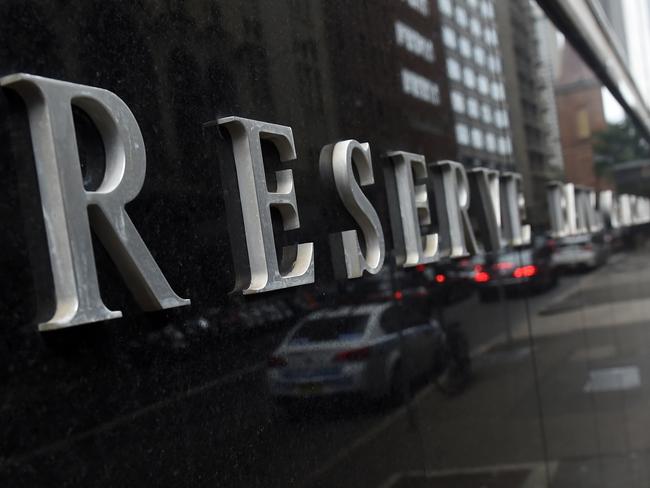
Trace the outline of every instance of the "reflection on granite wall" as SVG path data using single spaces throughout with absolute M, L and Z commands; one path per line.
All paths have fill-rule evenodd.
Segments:
M 0 220 L 3 224 L 0 290 L 0 483 L 4 486 L 378 486 L 547 486 L 573 486 L 592 475 L 603 449 L 603 416 L 619 417 L 642 404 L 643 392 L 632 377 L 624 396 L 596 397 L 597 385 L 584 392 L 582 383 L 592 365 L 612 367 L 618 354 L 643 377 L 647 369 L 634 334 L 644 334 L 647 251 L 640 236 L 611 236 L 596 242 L 598 271 L 560 276 L 552 258 L 558 246 L 541 235 L 530 249 L 406 269 L 396 268 L 383 169 L 388 149 L 423 153 L 429 162 L 453 157 L 455 145 L 444 64 L 435 18 L 421 15 L 435 10 L 428 0 L 361 2 L 274 0 L 263 1 L 69 2 L 6 0 L 0 7 L 0 75 L 22 72 L 104 88 L 123 98 L 138 120 L 147 149 L 147 175 L 141 194 L 125 208 L 175 292 L 192 300 L 191 306 L 145 313 L 138 307 L 106 251 L 97 240 L 94 247 L 102 298 L 110 309 L 123 311 L 124 318 L 40 334 L 37 323 L 51 316 L 54 307 L 49 257 L 25 104 L 12 90 L 0 91 Z M 212 122 L 230 114 L 292 127 L 298 159 L 281 164 L 273 146 L 262 146 L 268 176 L 281 167 L 293 170 L 301 228 L 285 231 L 274 215 L 275 246 L 314 241 L 316 283 L 247 297 L 235 291 L 235 262 L 245 257 L 231 139 Z M 363 188 L 379 215 L 389 250 L 383 272 L 354 281 L 334 276 L 328 234 L 358 227 L 332 188 L 321 181 L 318 165 L 322 147 L 346 138 L 370 143 L 376 183 Z M 74 118 L 86 189 L 94 189 L 103 176 L 104 149 L 90 120 L 79 110 Z M 617 445 L 618 453 L 646 452 L 647 436 L 633 432 Z M 635 466 L 628 487 L 649 476 L 637 460 Z M 513 270 L 525 267 L 536 272 L 516 280 Z M 593 326 L 595 346 L 580 334 Z M 607 311 L 587 319 L 593 304 Z M 638 309 L 617 314 L 630 299 Z M 624 285 L 625 294 L 607 293 Z

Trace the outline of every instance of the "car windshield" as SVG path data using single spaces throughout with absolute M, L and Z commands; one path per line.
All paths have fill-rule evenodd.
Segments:
M 353 315 L 333 318 L 323 318 L 310 320 L 306 322 L 299 328 L 294 333 L 289 342 L 291 344 L 297 344 L 312 343 L 334 341 L 351 341 L 356 340 L 362 337 L 366 328 L 368 319 L 368 315 Z
M 506 252 L 500 255 L 499 256 L 497 262 L 500 263 L 512 263 L 518 265 L 523 263 L 527 263 L 532 261 L 532 253 L 531 249 L 521 249 L 517 251 Z
M 570 246 L 587 243 L 591 241 L 591 236 L 585 233 L 584 235 L 568 237 L 563 238 L 559 243 L 560 247 L 566 246 Z

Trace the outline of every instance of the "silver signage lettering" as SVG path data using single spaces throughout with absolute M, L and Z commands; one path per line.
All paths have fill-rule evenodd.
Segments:
M 433 262 L 437 260 L 438 237 L 436 233 L 421 236 L 421 225 L 431 225 L 431 218 L 426 183 L 415 185 L 414 180 L 424 180 L 427 176 L 426 162 L 424 156 L 401 151 L 387 152 L 391 169 L 387 173 L 388 193 L 391 206 L 390 212 L 396 250 L 397 264 L 405 267 L 409 267 Z
M 440 161 L 431 165 L 433 176 L 436 206 L 440 230 L 444 228 L 445 232 L 439 232 L 440 238 L 440 251 L 444 256 L 454 258 L 467 256 L 478 252 L 478 246 L 471 225 L 468 213 L 470 202 L 469 184 L 465 170 L 462 164 L 454 161 Z
M 623 194 L 618 197 L 619 219 L 622 226 L 627 227 L 632 225 L 631 195 L 627 194 Z
M 361 249 L 356 229 L 344 231 L 336 236 L 341 242 L 347 278 L 360 278 L 365 270 L 372 275 L 378 273 L 383 265 L 385 257 L 385 248 L 384 235 L 378 215 L 371 203 L 359 187 L 374 184 L 374 179 L 370 149 L 368 143 L 360 143 L 355 140 L 338 141 L 333 147 L 331 161 L 331 168 L 336 189 L 344 205 L 361 228 L 365 242 L 365 254 Z M 359 182 L 356 181 L 353 170 L 353 164 L 359 175 Z
M 288 169 L 275 172 L 277 186 L 276 191 L 268 191 L 261 146 L 261 139 L 270 141 L 277 149 L 282 163 L 296 159 L 295 145 L 291 128 L 279 125 L 232 116 L 219 119 L 218 123 L 229 131 L 232 141 L 251 276 L 250 284 L 243 290 L 244 294 L 258 293 L 307 284 L 314 282 L 314 254 L 313 243 L 301 243 L 294 246 L 285 246 L 282 251 L 282 266 L 287 272 L 281 273 L 275 247 L 271 213 L 271 207 L 276 207 L 282 217 L 284 230 L 296 229 L 300 227 L 292 170 Z
M 577 220 L 577 229 L 579 233 L 594 232 L 599 232 L 602 228 L 602 220 L 600 215 L 596 209 L 596 195 L 593 189 L 586 187 L 580 187 L 576 186 L 575 189 L 576 216 Z
M 525 218 L 526 212 L 525 201 L 522 186 L 522 178 L 521 174 L 510 172 L 505 172 L 500 175 L 501 201 L 501 211 L 503 226 L 503 236 L 506 244 L 515 247 L 527 245 L 531 243 L 531 230 L 530 225 L 523 225 L 522 222 Z
M 618 198 L 615 197 L 612 190 L 605 190 L 598 193 L 598 208 L 602 218 L 606 224 L 607 224 L 612 228 L 620 228 Z
M 576 216 L 574 186 L 570 183 L 565 184 L 561 182 L 550 182 L 547 187 L 547 192 L 551 230 L 551 235 L 556 238 L 559 238 L 576 234 Z
M 478 222 L 483 244 L 486 251 L 490 252 L 499 251 L 502 246 L 500 189 L 499 172 L 495 170 L 484 168 L 475 168 L 467 172 L 471 190 L 474 197 L 479 199 L 470 207 L 470 211 L 475 217 Z
M 126 104 L 114 94 L 106 90 L 24 74 L 15 74 L 0 78 L 0 85 L 16 91 L 26 102 L 50 256 L 55 293 L 56 311 L 48 322 L 39 325 L 40 330 L 50 330 L 121 317 L 121 312 L 108 310 L 100 296 L 90 230 L 91 226 L 115 262 L 127 285 L 142 308 L 146 310 L 158 310 L 187 305 L 190 301 L 178 297 L 171 288 L 123 207 L 138 195 L 143 185 L 146 168 L 146 158 L 144 142 L 136 120 Z M 106 169 L 103 181 L 96 191 L 84 190 L 72 112 L 72 104 L 84 111 L 93 121 L 102 137 L 106 155 Z
M 650 200 L 646 197 L 636 196 L 636 203 L 634 211 L 635 219 L 635 224 L 644 224 L 650 222 Z

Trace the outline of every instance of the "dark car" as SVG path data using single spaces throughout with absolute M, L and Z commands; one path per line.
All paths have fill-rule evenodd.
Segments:
M 474 271 L 474 282 L 478 289 L 480 300 L 485 301 L 498 297 L 502 291 L 509 294 L 520 292 L 540 291 L 550 288 L 557 283 L 557 274 L 552 257 L 554 253 L 554 245 L 551 240 L 543 239 L 535 239 L 534 244 L 529 247 L 508 250 L 494 255 L 486 255 L 482 264 L 476 264 Z

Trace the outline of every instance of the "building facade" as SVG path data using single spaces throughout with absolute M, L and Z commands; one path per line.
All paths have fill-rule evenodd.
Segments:
M 389 488 L 442 486 L 568 488 L 647 487 L 650 474 L 648 323 L 650 246 L 622 249 L 608 264 L 605 240 L 586 234 L 574 236 L 588 257 L 580 263 L 565 252 L 563 266 L 588 266 L 584 274 L 564 273 L 557 260 L 558 241 L 538 232 L 526 243 L 515 170 L 523 172 L 510 131 L 526 123 L 524 86 L 509 113 L 510 83 L 496 19 L 502 0 L 282 0 L 102 1 L 6 0 L 0 2 L 0 443 L 0 486 L 10 488 L 137 487 L 212 488 Z M 559 105 L 560 122 L 576 125 L 577 112 L 596 103 L 586 97 Z M 623 229 L 642 243 L 648 227 L 638 221 Z M 526 198 L 531 209 L 543 205 L 534 190 Z M 526 14 L 520 30 L 534 31 Z
M 558 161 L 554 160 L 553 146 L 551 136 L 551 126 L 555 113 L 549 114 L 549 101 L 554 107 L 555 103 L 552 97 L 552 86 L 548 76 L 549 64 L 542 56 L 538 30 L 529 27 L 538 25 L 533 3 L 528 0 L 514 0 L 506 2 L 495 2 L 496 18 L 504 69 L 504 74 L 513 144 L 513 156 L 518 170 L 522 173 L 525 191 L 528 198 L 528 217 L 530 222 L 536 226 L 541 227 L 547 224 L 547 208 L 544 200 L 548 182 L 558 178 Z
M 495 3 L 491 0 L 469 0 L 465 1 L 437 0 L 437 15 L 440 26 L 449 86 L 449 95 L 454 118 L 457 148 L 457 159 L 470 167 L 482 165 L 504 170 L 514 168 L 512 143 L 503 72 L 503 65 L 495 16 Z
M 605 129 L 607 125 L 604 113 L 602 94 L 602 85 L 570 45 L 564 44 L 562 52 L 561 68 L 555 86 L 555 92 L 566 181 L 576 184 L 602 189 L 611 188 L 612 184 L 608 179 L 596 173 L 594 153 L 594 134 Z

